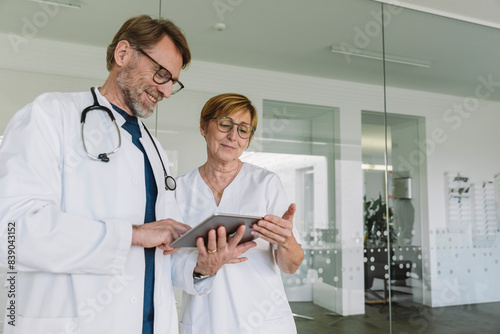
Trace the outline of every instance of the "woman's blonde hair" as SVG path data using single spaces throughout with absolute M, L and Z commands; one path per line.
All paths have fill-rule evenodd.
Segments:
M 210 98 L 205 104 L 201 111 L 200 118 L 200 129 L 206 130 L 210 121 L 218 117 L 227 116 L 229 117 L 240 111 L 249 111 L 251 119 L 250 124 L 256 131 L 258 121 L 257 116 L 257 112 L 251 101 L 244 95 L 233 93 L 224 93 Z M 250 145 L 253 136 L 250 136 L 248 145 Z

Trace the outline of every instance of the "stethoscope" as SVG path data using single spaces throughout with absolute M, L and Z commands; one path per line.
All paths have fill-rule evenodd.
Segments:
M 99 105 L 95 91 L 95 87 L 91 87 L 91 91 L 94 101 L 93 105 L 88 106 L 82 111 L 81 120 L 81 133 L 83 145 L 84 149 L 86 153 L 92 160 L 101 161 L 106 163 L 110 161 L 109 156 L 117 152 L 121 147 L 121 135 L 119 127 L 113 114 L 111 110 L 105 106 Z M 88 152 L 85 142 L 84 133 L 84 128 L 86 116 L 89 111 L 98 109 L 104 111 L 109 115 L 115 126 L 118 136 L 118 144 L 116 148 L 112 151 L 105 153 L 100 153 L 97 157 Z M 142 123 L 155 148 L 163 168 L 164 173 L 165 189 L 173 191 L 176 189 L 176 182 L 173 177 L 168 175 L 163 161 L 154 140 L 146 126 Z

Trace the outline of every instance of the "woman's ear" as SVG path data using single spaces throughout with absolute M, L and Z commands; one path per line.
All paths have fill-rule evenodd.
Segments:
M 206 137 L 206 126 L 204 126 L 204 125 L 201 121 L 200 123 L 200 134 L 204 137 Z

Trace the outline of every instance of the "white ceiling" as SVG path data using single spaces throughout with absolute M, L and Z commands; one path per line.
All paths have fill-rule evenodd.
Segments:
M 286 0 L 267 1 L 263 0 L 149 0 L 142 1 L 126 0 L 83 0 L 81 9 L 49 6 L 26 0 L 0 0 L 0 33 L 77 43 L 105 47 L 126 18 L 143 13 L 155 16 L 161 11 L 162 16 L 173 20 L 185 31 L 195 59 L 212 62 L 373 84 L 384 84 L 382 61 L 331 53 L 331 44 L 355 47 L 365 54 L 382 54 L 383 48 L 380 20 L 381 2 L 366 0 L 316 0 L 312 1 Z M 500 81 L 500 67 L 498 61 L 500 54 L 500 35 L 497 29 L 413 10 L 386 6 L 385 43 L 386 57 L 402 58 L 430 64 L 430 68 L 426 68 L 387 62 L 385 74 L 388 86 L 406 88 L 464 96 L 473 96 L 479 78 L 491 75 L 494 81 Z M 223 31 L 217 31 L 212 27 L 219 21 L 228 27 Z M 415 8 L 421 3 L 420 9 L 433 1 L 412 1 Z M 500 89 L 495 89 L 490 99 L 500 100 Z M 499 0 L 489 0 L 490 10 L 494 5 Z M 433 13 L 443 12 L 443 8 L 436 8 Z M 459 10 L 454 17 L 464 17 Z M 488 16 L 484 22 L 493 20 Z
M 381 2 L 404 7 L 438 15 L 458 19 L 464 21 L 492 27 L 500 28 L 499 14 L 500 12 L 500 0 L 481 0 L 477 2 L 473 2 L 469 0 L 417 0 L 374 0 Z

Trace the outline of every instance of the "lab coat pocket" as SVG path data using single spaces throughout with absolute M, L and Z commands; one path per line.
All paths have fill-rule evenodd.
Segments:
M 193 333 L 193 329 L 191 324 L 183 323 L 181 320 L 180 322 L 180 334 L 191 334 Z
M 80 334 L 81 332 L 78 325 L 78 318 L 67 317 L 47 318 L 38 318 L 18 316 L 17 322 L 14 328 L 16 329 L 15 333 L 45 333 L 64 334 Z M 5 334 L 9 333 L 8 329 Z

